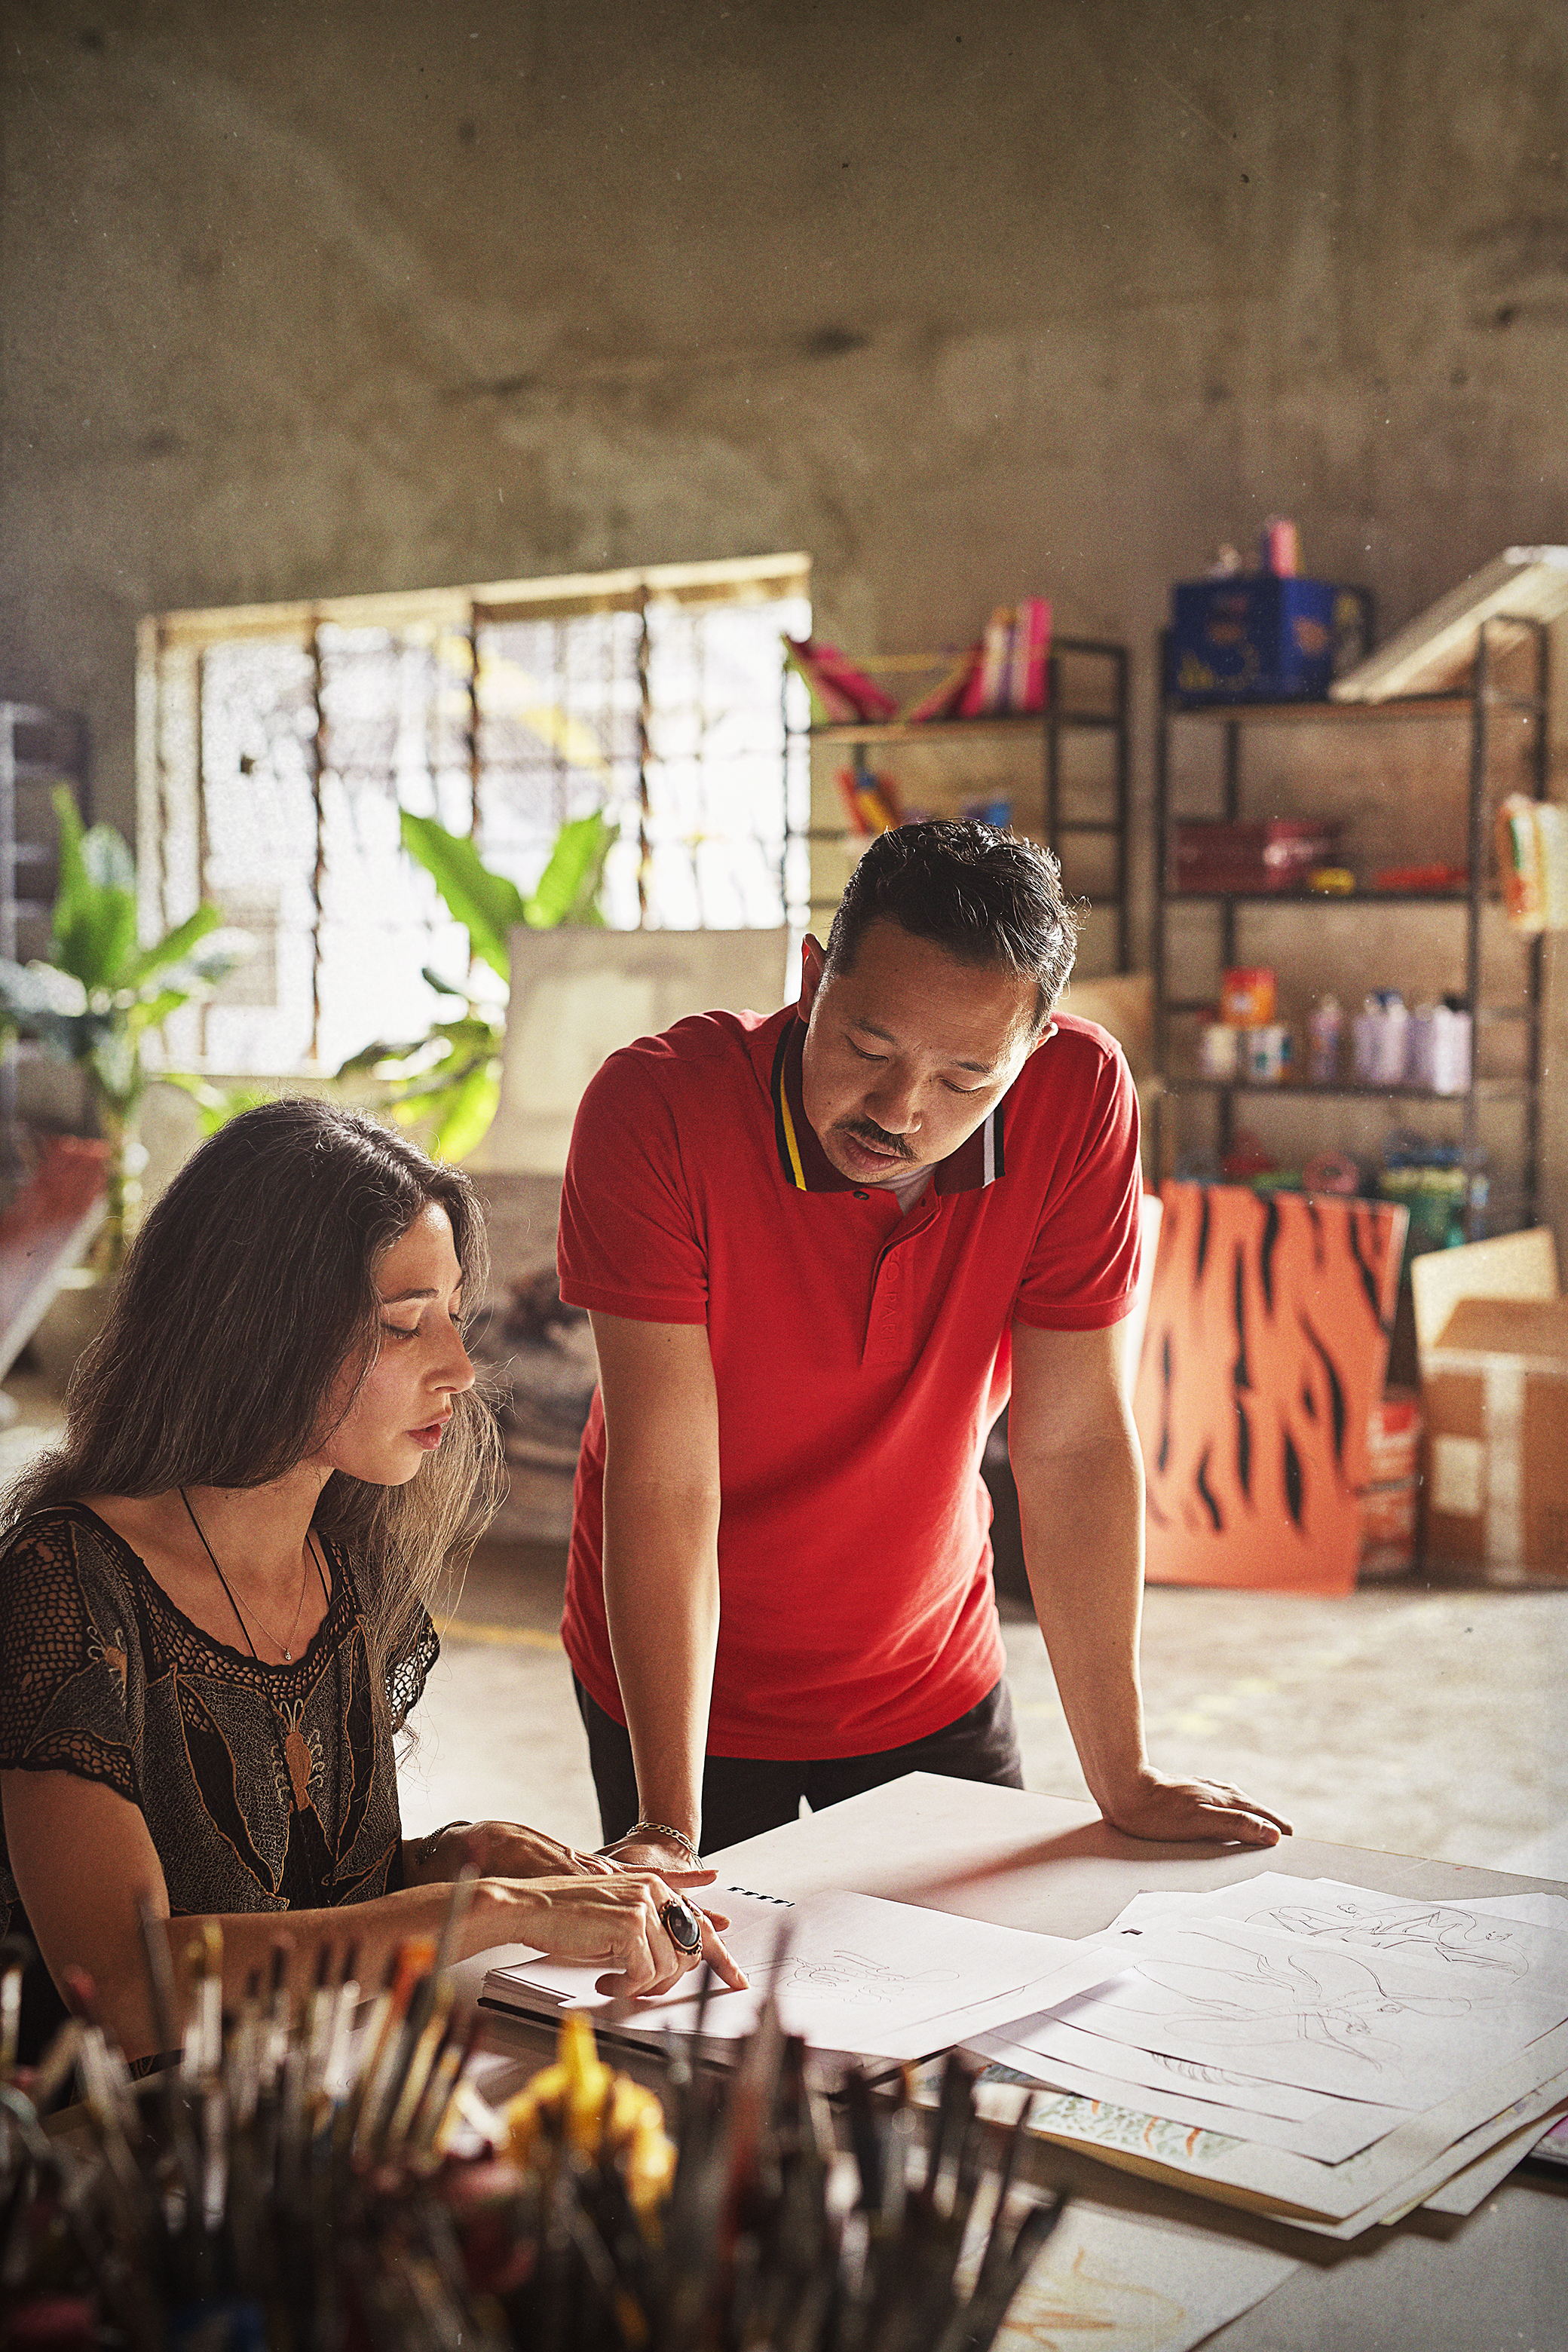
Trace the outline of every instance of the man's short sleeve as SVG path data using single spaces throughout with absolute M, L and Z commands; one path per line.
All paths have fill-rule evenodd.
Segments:
M 1105 1041 L 1079 1115 L 1077 1150 L 1049 1191 L 1013 1310 L 1017 1320 L 1046 1329 L 1089 1330 L 1108 1328 L 1123 1318 L 1133 1307 L 1138 1273 L 1142 1222 L 1138 1103 L 1126 1060 Z
M 589 1084 L 577 1113 L 563 1189 L 558 1243 L 560 1296 L 569 1305 L 646 1322 L 704 1325 L 708 1313 L 708 1256 L 686 1178 L 672 1090 L 674 1062 L 655 1039 L 612 1055 Z

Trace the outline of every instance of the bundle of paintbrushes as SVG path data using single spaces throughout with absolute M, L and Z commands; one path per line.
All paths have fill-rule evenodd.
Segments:
M 216 1937 L 195 1949 L 184 2030 L 163 1929 L 148 1919 L 145 1939 L 158 2029 L 180 2058 L 139 2084 L 93 2015 L 90 1987 L 31 2078 L 6 2065 L 0 2108 L 0 2301 L 5 2341 L 279 2352 L 984 2352 L 1061 2206 L 1015 2187 L 1022 2125 L 1002 2144 L 974 2115 L 970 2070 L 950 2059 L 935 2111 L 919 2118 L 899 2078 L 889 2095 L 852 2072 L 842 2084 L 846 2153 L 801 2043 L 784 2037 L 770 2008 L 731 2074 L 653 2056 L 663 2100 L 600 2063 L 585 2022 L 569 2020 L 557 2061 L 499 2115 L 468 2079 L 475 2034 L 456 2030 L 446 1957 L 427 1941 L 406 1943 L 379 1992 L 322 1965 L 303 2000 L 290 2000 L 281 1963 L 226 2017 Z

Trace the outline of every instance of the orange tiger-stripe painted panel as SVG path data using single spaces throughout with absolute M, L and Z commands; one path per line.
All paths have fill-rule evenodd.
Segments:
M 1162 1188 L 1163 1216 L 1134 1405 L 1147 1476 L 1147 1575 L 1151 1581 L 1337 1593 L 1355 1585 L 1362 1540 L 1357 1490 L 1368 1482 L 1369 1415 L 1383 1391 L 1406 1220 L 1403 1206 L 1289 1193 L 1263 1199 L 1246 1187 L 1169 1182 Z

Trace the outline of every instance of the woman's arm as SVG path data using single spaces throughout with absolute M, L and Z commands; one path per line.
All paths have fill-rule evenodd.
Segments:
M 171 1918 L 163 1869 L 140 1809 L 103 1785 L 60 1772 L 0 1771 L 0 1795 L 11 1867 L 40 1952 L 58 1986 L 73 1965 L 92 1978 L 101 2017 L 131 2058 L 153 2053 L 159 2046 L 142 1958 L 137 1905 L 145 1895 L 165 1927 L 176 1971 L 186 1943 L 200 1937 L 203 1916 Z M 676 1949 L 658 1915 L 681 1881 L 644 1870 L 584 1876 L 479 1879 L 458 1945 L 458 1958 L 509 1942 L 531 1945 L 561 1958 L 603 1965 L 602 1990 L 625 1994 L 662 1992 L 699 1957 L 709 1957 L 727 1982 L 746 1981 L 710 1928 L 704 1927 L 703 1953 L 689 1959 Z M 211 1915 L 224 1933 L 224 2005 L 237 2004 L 253 1970 L 266 1976 L 279 1944 L 288 1947 L 288 1980 L 297 1992 L 312 1981 L 323 1948 L 332 1972 L 340 1972 L 352 1946 L 360 1982 L 379 1983 L 398 1945 L 410 1935 L 438 1935 L 451 1899 L 451 1884 L 432 1881 L 353 1905 L 314 1910 Z
M 601 1855 L 574 1849 L 525 1825 L 496 1821 L 468 1822 L 454 1822 L 422 1837 L 403 1841 L 405 1885 L 448 1883 L 468 1868 L 485 1875 L 512 1878 L 611 1874 L 619 1865 Z

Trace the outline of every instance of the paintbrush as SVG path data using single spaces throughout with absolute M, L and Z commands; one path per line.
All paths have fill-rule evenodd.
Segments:
M 431 2071 L 427 2089 L 410 2127 L 408 2145 L 410 2158 L 419 2161 L 432 2152 L 440 2153 L 458 2086 L 477 2050 L 484 2029 L 484 2020 L 477 2015 L 471 2018 L 460 2036 L 448 2032 L 448 2037 Z
M 25 1971 L 33 1956 L 29 1946 L 20 1937 L 7 1936 L 0 1943 L 0 2080 L 11 2081 L 16 2070 Z
M 307 2011 L 306 2084 L 307 2096 L 312 2099 L 318 2095 L 325 2074 L 336 2010 L 336 1993 L 330 1981 L 333 1958 L 333 1946 L 330 1939 L 323 1937 L 318 1947 Z
M 400 2156 L 450 2024 L 453 1995 L 449 1980 L 438 1980 L 429 2015 L 412 2053 L 404 2078 L 391 2104 L 388 2121 L 380 2139 L 377 2154 L 395 2160 Z
M 0 2310 L 9 2310 L 28 2278 L 34 2200 L 50 2196 L 106 2309 L 125 2284 L 125 2264 L 112 2254 L 99 2231 L 96 2212 L 102 2205 L 103 2165 L 97 2157 L 86 2160 L 42 2130 L 34 2101 L 13 2084 L 0 2083 L 0 2109 L 22 2152 L 10 2209 L 0 2227 Z M 46 2054 L 41 2072 L 52 2077 L 75 2071 L 87 2029 L 74 2018 L 62 2026 Z M 146 2342 L 133 2283 L 132 2341 Z
M 287 1979 L 293 1948 L 291 1939 L 280 1936 L 274 1940 L 271 1953 L 267 2030 L 264 2035 L 261 2076 L 262 2090 L 273 2093 L 292 2029 L 292 2006 Z
M 362 2126 L 361 2139 L 365 2153 L 375 2159 L 384 2152 L 386 2135 L 428 2022 L 431 1978 L 428 1972 L 414 1977 L 398 2026 L 391 2038 L 373 2094 L 374 2105 Z
M 1057 2192 L 1048 2202 L 1033 2204 L 1026 2213 L 1008 2252 L 993 2275 L 986 2296 L 973 2295 L 964 2315 L 967 2322 L 963 2352 L 988 2352 L 1016 2292 L 1065 2211 L 1068 2201 L 1065 2192 Z

